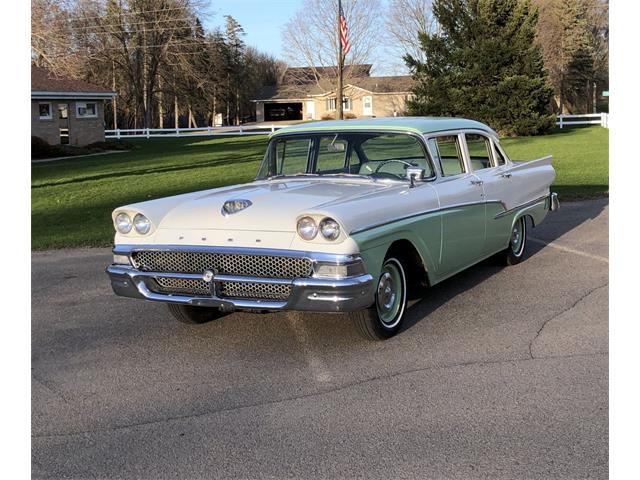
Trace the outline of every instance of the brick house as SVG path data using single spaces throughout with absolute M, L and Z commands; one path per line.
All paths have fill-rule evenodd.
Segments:
M 84 81 L 63 77 L 56 76 L 46 69 L 38 67 L 31 67 L 31 128 L 32 136 L 38 136 L 52 145 L 59 144 L 67 144 L 77 146 L 81 146 L 104 140 L 104 101 L 114 97 L 115 93 L 111 91 Z
M 336 105 L 336 95 L 335 88 L 336 80 L 334 67 L 292 67 L 285 71 L 278 85 L 263 88 L 255 100 L 257 121 L 298 120 L 317 120 L 335 115 Z M 413 81 L 410 76 L 370 76 L 371 65 L 353 65 L 345 70 L 343 91 L 344 113 L 360 117 L 382 117 L 406 114 L 406 100 L 410 97 Z

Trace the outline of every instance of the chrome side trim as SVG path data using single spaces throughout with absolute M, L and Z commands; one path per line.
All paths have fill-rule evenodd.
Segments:
M 370 225 L 356 229 L 350 232 L 349 235 L 352 235 L 391 224 L 401 221 L 425 215 L 470 206 L 481 205 L 485 205 L 489 203 L 500 203 L 504 208 L 504 202 L 497 200 L 470 202 L 455 204 L 450 206 L 432 209 L 419 212 L 388 221 Z
M 515 211 L 535 205 L 549 198 L 549 194 L 536 199 L 517 206 L 499 213 L 494 216 L 494 219 L 497 219 L 515 212 Z

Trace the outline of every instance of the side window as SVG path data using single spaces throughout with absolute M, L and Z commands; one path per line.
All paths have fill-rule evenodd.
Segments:
M 471 134 L 467 133 L 465 136 L 466 143 L 470 158 L 473 171 L 476 171 L 492 167 L 491 144 L 489 139 L 483 135 L 477 134 Z
M 428 146 L 435 162 L 439 165 L 443 176 L 448 176 L 460 174 L 465 172 L 464 162 L 457 135 L 448 135 L 444 136 L 433 137 L 428 140 Z
M 366 158 L 360 173 L 369 174 L 379 168 L 381 172 L 393 174 L 401 178 L 405 178 L 405 172 L 409 164 L 419 167 L 425 170 L 425 178 L 432 177 L 434 173 L 426 157 L 426 154 L 420 141 L 416 138 L 410 135 L 402 134 L 381 134 L 370 138 L 362 142 L 360 147 Z
M 347 171 L 345 167 L 345 159 L 347 151 L 347 141 L 343 139 L 339 139 L 336 135 L 328 137 L 321 137 L 317 157 L 315 173 L 346 173 Z
M 504 156 L 494 141 L 494 149 L 496 161 L 496 165 L 498 166 L 506 164 L 506 160 Z
M 278 141 L 276 145 L 277 173 L 284 175 L 292 175 L 300 173 L 306 173 L 308 155 L 311 142 L 309 139 L 290 139 L 286 140 Z

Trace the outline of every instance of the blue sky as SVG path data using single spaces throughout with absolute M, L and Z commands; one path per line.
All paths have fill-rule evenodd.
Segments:
M 282 37 L 281 33 L 284 25 L 302 5 L 302 0 L 212 0 L 209 10 L 210 16 L 202 22 L 208 30 L 224 26 L 224 15 L 231 15 L 242 25 L 246 33 L 245 43 L 255 47 L 263 52 L 271 54 L 280 59 L 284 59 L 282 52 Z M 393 66 L 394 62 L 388 57 L 384 49 L 380 49 L 378 59 L 372 59 L 373 67 L 373 74 L 382 75 L 402 74 L 406 72 Z M 382 0 L 383 7 L 387 0 Z
M 281 44 L 281 32 L 284 25 L 300 6 L 301 2 L 297 0 L 213 0 L 210 10 L 211 17 L 204 22 L 206 26 L 211 29 L 217 26 L 224 27 L 224 15 L 231 15 L 242 25 L 246 32 L 245 43 L 257 48 L 261 51 L 271 54 L 282 59 Z

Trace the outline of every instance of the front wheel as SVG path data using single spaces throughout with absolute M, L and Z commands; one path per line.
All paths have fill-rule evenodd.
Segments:
M 506 265 L 514 265 L 519 263 L 524 259 L 526 246 L 527 226 L 525 217 L 519 217 L 514 224 L 511 234 L 509 246 L 504 250 L 503 254 Z
M 351 312 L 351 317 L 356 327 L 365 338 L 373 340 L 383 340 L 396 335 L 402 326 L 405 314 L 407 302 L 407 284 L 404 264 L 400 259 L 393 257 L 388 257 L 385 261 L 377 281 L 374 305 L 366 310 Z

